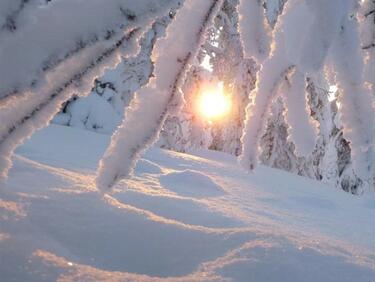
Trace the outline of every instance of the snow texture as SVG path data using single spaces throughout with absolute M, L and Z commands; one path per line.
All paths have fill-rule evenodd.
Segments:
M 270 52 L 271 35 L 271 31 L 266 18 L 265 11 L 263 7 L 265 1 L 255 0 L 241 0 L 238 8 L 240 16 L 239 28 L 244 49 L 245 57 L 251 58 L 252 57 L 256 59 L 260 63 L 266 58 L 267 58 Z
M 316 125 L 311 124 L 313 122 L 310 117 L 308 106 L 305 93 L 306 87 L 306 80 L 304 75 L 296 69 L 292 72 L 289 84 L 290 82 L 290 87 L 284 91 L 285 104 L 286 110 L 286 119 L 289 126 L 288 134 L 291 140 L 295 144 L 298 156 L 307 156 L 311 154 L 315 147 L 317 135 Z
M 328 1 L 322 0 L 306 0 L 306 3 L 310 10 L 314 18 L 312 23 L 305 35 L 302 45 L 302 53 L 298 64 L 302 72 L 309 73 L 313 73 L 321 70 L 328 52 L 339 30 L 339 27 L 342 16 L 342 6 L 341 4 L 342 0 L 332 0 Z

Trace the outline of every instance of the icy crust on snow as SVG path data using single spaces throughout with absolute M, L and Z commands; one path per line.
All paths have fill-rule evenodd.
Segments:
M 252 175 L 241 172 L 234 157 L 219 152 L 203 151 L 190 155 L 152 148 L 138 164 L 134 176 L 118 185 L 112 194 L 104 197 L 94 187 L 95 166 L 110 140 L 107 136 L 77 129 L 53 125 L 37 133 L 16 152 L 15 165 L 6 184 L 0 185 L 0 274 L 3 281 L 100 281 L 228 281 L 288 282 L 293 281 L 345 281 L 372 282 L 375 275 L 375 248 L 373 219 L 375 215 L 375 200 L 371 197 L 355 197 L 320 183 L 262 166 Z M 176 194 L 177 182 L 187 182 L 179 188 Z M 212 197 L 212 191 L 226 191 Z M 55 150 L 51 144 L 56 144 L 59 149 Z
M 155 142 L 169 112 L 181 106 L 183 98 L 181 97 L 180 88 L 185 79 L 186 74 L 205 36 L 206 31 L 210 26 L 214 17 L 221 6 L 223 0 L 198 1 L 186 0 L 175 16 L 175 18 L 166 30 L 166 37 L 158 40 L 152 53 L 152 58 L 154 62 L 154 77 L 150 79 L 149 83 L 138 91 L 126 110 L 124 119 L 122 124 L 114 134 L 110 145 L 99 165 L 97 181 L 98 188 L 105 192 L 109 190 L 120 180 L 130 174 L 141 154 L 147 147 Z

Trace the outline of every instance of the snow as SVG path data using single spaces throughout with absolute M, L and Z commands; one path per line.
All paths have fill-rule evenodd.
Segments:
M 255 0 L 241 0 L 238 8 L 240 16 L 239 28 L 244 49 L 245 56 L 249 58 L 253 57 L 260 63 L 266 58 L 267 58 L 270 52 L 271 35 L 271 31 L 266 19 L 265 9 L 263 7 L 263 1 Z
M 298 156 L 307 156 L 313 152 L 317 138 L 317 131 L 316 129 L 317 125 L 314 125 L 309 113 L 309 109 L 306 97 L 306 79 L 304 75 L 296 69 L 291 75 L 289 89 L 283 94 L 286 107 L 286 119 L 289 125 L 289 138 L 292 140 L 296 147 L 296 152 Z
M 6 183 L 0 183 L 0 278 L 5 281 L 54 281 L 58 279 L 65 281 L 190 281 L 300 281 L 375 281 L 375 244 L 374 235 L 375 200 L 372 195 L 357 197 L 320 183 L 277 170 L 259 166 L 251 175 L 241 171 L 234 157 L 223 153 L 208 151 L 197 151 L 190 155 L 151 148 L 139 162 L 132 177 L 119 182 L 112 194 L 103 196 L 94 186 L 96 164 L 110 141 L 108 136 L 69 127 L 51 125 L 37 133 L 18 150 L 14 158 L 15 164 Z
M 113 133 L 121 121 L 121 115 L 116 112 L 115 110 L 107 100 L 109 100 L 104 95 L 114 91 L 106 90 L 102 97 L 93 91 L 88 97 L 78 100 L 72 103 L 67 107 L 67 111 L 71 117 L 68 124 L 71 126 L 89 130 L 96 131 L 102 133 L 109 134 Z M 115 92 L 113 95 L 117 95 Z
M 304 72 L 315 72 L 321 70 L 328 52 L 331 46 L 333 41 L 339 30 L 340 21 L 342 17 L 342 11 L 341 0 L 332 0 L 328 1 L 320 0 L 306 0 L 306 4 L 309 8 L 314 16 L 313 22 L 305 34 L 302 45 L 302 53 L 300 59 L 299 65 Z M 303 12 L 301 16 L 307 16 Z M 314 36 L 310 35 L 314 34 Z
M 168 189 L 174 192 L 179 195 L 191 197 L 209 197 L 220 196 L 224 194 L 224 192 L 220 186 L 210 177 L 197 171 L 191 170 L 183 170 L 185 171 L 173 172 L 168 174 L 160 177 L 160 183 Z

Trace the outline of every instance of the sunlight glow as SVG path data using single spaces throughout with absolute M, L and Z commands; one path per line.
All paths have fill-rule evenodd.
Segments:
M 225 116 L 229 113 L 231 109 L 232 103 L 229 96 L 224 93 L 223 84 L 219 83 L 218 85 L 205 88 L 198 97 L 198 110 L 201 115 L 210 121 L 219 119 Z
M 329 91 L 328 100 L 331 102 L 337 98 L 337 94 L 338 88 L 336 85 L 332 85 L 329 87 Z

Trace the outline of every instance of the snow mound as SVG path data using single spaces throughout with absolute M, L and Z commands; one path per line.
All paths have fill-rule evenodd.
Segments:
M 197 198 L 210 197 L 215 197 L 224 195 L 225 193 L 222 187 L 215 182 L 212 178 L 202 173 L 192 170 L 186 170 L 182 171 L 173 172 L 169 173 L 160 177 L 160 183 L 168 189 L 182 196 L 193 197 Z

